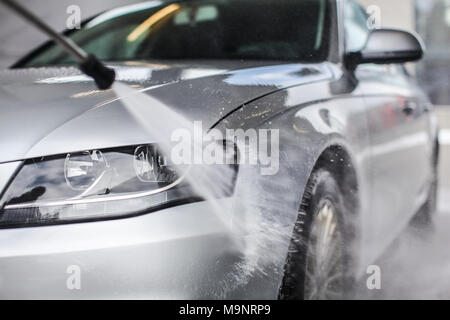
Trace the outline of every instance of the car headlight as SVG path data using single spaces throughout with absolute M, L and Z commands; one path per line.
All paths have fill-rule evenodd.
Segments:
M 142 145 L 120 148 L 88 151 L 28 160 L 24 164 L 2 197 L 3 206 L 0 210 L 0 227 L 13 227 L 106 219 L 142 214 L 169 206 L 202 200 L 202 196 L 196 192 L 184 178 L 191 171 L 191 167 L 174 166 L 169 160 L 158 151 L 157 145 Z M 223 196 L 229 196 L 233 193 L 235 176 L 230 178 L 230 190 L 221 190 Z M 232 171 L 237 173 L 237 166 Z

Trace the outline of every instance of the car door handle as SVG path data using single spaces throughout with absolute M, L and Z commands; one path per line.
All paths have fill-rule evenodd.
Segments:
M 410 116 L 414 114 L 417 109 L 417 103 L 416 103 L 412 101 L 406 101 L 404 106 L 402 110 L 405 115 Z
M 424 106 L 424 112 L 431 112 L 433 108 L 433 105 L 430 103 L 426 103 Z

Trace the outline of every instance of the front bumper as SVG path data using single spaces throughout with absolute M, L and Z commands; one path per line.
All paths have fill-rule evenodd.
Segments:
M 0 299 L 178 299 L 227 298 L 226 283 L 220 283 L 231 276 L 234 267 L 241 259 L 241 247 L 240 238 L 232 229 L 232 216 L 217 216 L 206 201 L 167 209 L 149 214 L 131 218 L 108 221 L 51 226 L 0 230 Z M 73 281 L 73 265 L 79 272 L 80 290 L 67 283 Z M 231 200 L 221 200 L 224 208 L 231 206 L 225 212 L 232 212 Z

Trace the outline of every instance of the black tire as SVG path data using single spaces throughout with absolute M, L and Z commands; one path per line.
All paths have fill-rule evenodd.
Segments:
M 297 222 L 294 229 L 284 271 L 284 276 L 279 295 L 279 299 L 288 300 L 331 299 L 347 299 L 353 283 L 350 273 L 351 256 L 349 252 L 351 238 L 345 233 L 346 225 L 343 218 L 348 209 L 345 209 L 345 200 L 336 180 L 330 172 L 324 169 L 318 169 L 312 175 L 308 183 L 299 211 Z M 323 206 L 332 206 L 334 212 L 332 222 L 335 227 L 332 235 L 333 240 L 328 248 L 336 264 L 314 270 L 313 262 L 319 261 L 319 255 L 315 253 L 319 247 L 315 242 L 320 237 L 316 237 L 318 223 L 323 225 L 323 210 L 330 211 Z M 313 276 L 318 278 L 312 281 L 311 271 L 325 270 L 331 268 L 332 272 L 339 271 L 343 274 L 335 279 L 331 272 L 327 275 L 319 273 Z M 312 289 L 312 282 L 318 283 Z M 325 220 L 330 220 L 328 212 Z
M 437 212 L 438 195 L 439 177 L 439 167 L 440 147 L 439 140 L 436 140 L 435 144 L 433 162 L 432 174 L 430 187 L 427 199 L 425 203 L 422 207 L 416 214 L 411 221 L 410 225 L 415 228 L 432 227 L 434 222 L 434 218 Z
M 426 202 L 416 214 L 411 221 L 410 225 L 416 228 L 429 227 L 433 227 L 434 218 L 437 212 L 438 184 L 438 170 L 437 163 L 433 169 L 432 179 L 428 196 Z

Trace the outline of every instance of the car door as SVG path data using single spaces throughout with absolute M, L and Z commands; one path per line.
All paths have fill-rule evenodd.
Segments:
M 382 227 L 380 231 L 394 232 L 405 224 L 419 208 L 426 198 L 431 155 L 430 145 L 428 138 L 428 121 L 424 115 L 425 111 L 424 105 L 415 95 L 414 88 L 395 66 L 378 67 L 371 70 L 370 65 L 358 71 L 367 106 L 371 145 L 371 160 L 373 195 L 372 214 L 380 216 L 384 219 L 376 222 Z
M 431 151 L 428 136 L 428 121 L 425 115 L 426 111 L 423 101 L 416 96 L 419 89 L 412 83 L 401 65 L 362 65 L 355 71 L 366 105 L 369 124 L 371 183 L 370 218 L 366 219 L 364 227 L 367 237 L 367 247 L 375 257 L 382 248 L 391 242 L 410 219 L 418 208 L 425 200 L 430 167 Z M 347 1 L 345 9 L 345 25 L 346 47 L 347 52 L 354 52 L 362 49 L 370 31 L 367 26 L 368 17 L 362 7 L 352 1 Z

